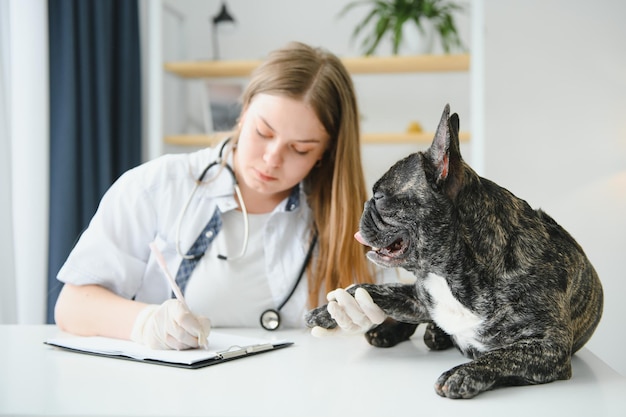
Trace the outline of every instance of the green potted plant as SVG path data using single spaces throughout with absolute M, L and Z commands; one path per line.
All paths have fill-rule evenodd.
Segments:
M 457 11 L 463 11 L 464 7 L 451 1 L 445 0 L 358 0 L 347 4 L 339 14 L 340 18 L 353 8 L 371 4 L 372 8 L 362 21 L 358 23 L 353 32 L 353 39 L 364 33 L 369 26 L 373 29 L 363 38 L 362 47 L 366 56 L 374 53 L 383 37 L 388 33 L 391 37 L 393 54 L 398 54 L 400 46 L 403 42 L 403 27 L 414 24 L 423 35 L 427 34 L 427 25 L 432 24 L 434 31 L 440 37 L 442 46 L 445 53 L 449 53 L 454 49 L 464 49 L 455 24 L 453 13 Z

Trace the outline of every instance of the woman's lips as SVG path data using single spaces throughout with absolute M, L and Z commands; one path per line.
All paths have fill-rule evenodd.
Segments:
M 270 175 L 268 175 L 260 171 L 256 170 L 258 178 L 263 181 L 267 182 L 276 180 L 277 178 Z

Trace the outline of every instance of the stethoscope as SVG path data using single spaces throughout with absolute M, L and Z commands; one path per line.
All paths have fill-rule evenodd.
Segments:
M 210 180 L 203 182 L 206 175 L 210 169 L 216 166 L 220 166 L 229 172 L 233 180 L 233 186 L 240 205 L 244 220 L 244 232 L 242 248 L 237 256 L 229 256 L 218 254 L 218 258 L 222 260 L 234 260 L 242 258 L 246 253 L 249 237 L 249 228 L 248 213 L 233 169 L 224 159 L 223 155 L 225 147 L 232 140 L 229 138 L 222 143 L 217 159 L 206 166 L 196 181 L 194 187 L 187 200 L 178 219 L 176 234 L 176 252 L 184 259 L 200 259 L 205 254 L 185 255 L 180 248 L 180 234 L 182 221 L 195 194 L 198 189 L 203 183 L 207 183 L 217 178 L 221 172 L 221 170 Z M 317 235 L 315 235 L 312 240 L 306 256 L 297 278 L 290 292 L 277 309 L 269 309 L 264 311 L 260 317 L 260 323 L 263 328 L 267 330 L 275 330 L 280 326 L 281 322 L 280 311 L 292 297 L 304 274 L 307 265 L 310 259 L 317 240 Z
M 275 330 L 280 326 L 281 322 L 280 311 L 290 299 L 294 293 L 304 274 L 307 265 L 312 255 L 317 239 L 317 235 L 314 235 L 304 261 L 300 270 L 296 281 L 290 292 L 277 309 L 268 309 L 263 312 L 260 317 L 260 323 L 263 328 L 267 330 Z
M 232 177 L 234 190 L 236 194 L 243 214 L 244 222 L 243 245 L 238 255 L 229 257 L 225 255 L 218 254 L 218 258 L 224 260 L 235 260 L 243 257 L 247 249 L 249 234 L 249 225 L 247 209 L 244 202 L 234 171 L 230 165 L 224 161 L 223 156 L 224 149 L 231 139 L 229 137 L 221 146 L 217 159 L 206 166 L 196 181 L 193 189 L 188 198 L 178 219 L 176 234 L 176 252 L 184 259 L 198 259 L 204 255 L 204 253 L 196 255 L 185 255 L 180 248 L 180 234 L 182 221 L 195 194 L 198 189 L 203 183 L 203 181 L 208 171 L 215 166 L 220 166 L 226 169 Z M 221 169 L 216 175 L 207 182 L 212 181 L 218 177 L 221 172 Z

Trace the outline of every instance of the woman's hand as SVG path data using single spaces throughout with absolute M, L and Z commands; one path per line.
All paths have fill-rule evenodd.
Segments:
M 131 340 L 154 349 L 169 349 L 182 350 L 200 347 L 207 348 L 208 344 L 208 337 L 211 327 L 209 319 L 192 314 L 178 299 L 170 299 L 159 305 L 148 305 L 140 312 L 135 321 L 131 334 Z
M 375 304 L 367 291 L 363 288 L 357 288 L 353 296 L 344 289 L 337 289 L 332 291 L 327 294 L 328 303 L 327 308 L 328 312 L 335 321 L 341 330 L 352 333 L 363 333 L 384 321 L 387 315 Z M 337 329 L 325 329 L 319 326 L 312 329 L 313 336 L 324 336 L 335 331 Z

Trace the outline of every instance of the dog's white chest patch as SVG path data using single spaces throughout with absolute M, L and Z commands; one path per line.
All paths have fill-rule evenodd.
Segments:
M 471 347 L 480 351 L 484 351 L 485 347 L 482 342 L 478 339 L 478 331 L 483 320 L 464 306 L 453 296 L 445 279 L 438 275 L 430 273 L 424 282 L 424 288 L 430 295 L 434 305 L 431 311 L 431 316 L 438 326 L 447 333 L 454 337 L 459 348 L 464 351 Z

